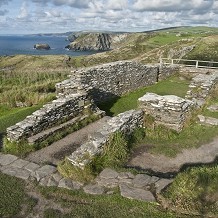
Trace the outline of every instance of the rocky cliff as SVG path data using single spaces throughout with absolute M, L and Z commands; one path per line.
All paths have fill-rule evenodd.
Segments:
M 124 39 L 127 34 L 122 34 L 113 33 L 115 34 L 103 33 L 82 33 L 82 34 L 72 37 L 70 38 L 75 40 L 65 47 L 66 48 L 70 50 L 79 51 L 86 51 L 90 50 L 97 51 L 104 51 L 108 50 L 113 49 L 114 44 Z

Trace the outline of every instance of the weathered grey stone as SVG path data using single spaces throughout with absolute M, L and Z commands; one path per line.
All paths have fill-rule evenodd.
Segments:
M 90 194 L 96 195 L 100 195 L 104 193 L 104 189 L 103 187 L 96 184 L 92 185 L 93 184 L 88 184 L 90 185 L 85 185 L 87 186 L 83 187 L 84 192 Z
M 14 177 L 20 178 L 26 180 L 29 178 L 30 174 L 31 173 L 27 171 L 27 170 L 19 168 L 17 168 L 13 166 L 8 166 L 7 168 L 6 166 L 2 172 L 2 173 L 12 176 L 16 176 Z
M 123 179 L 133 179 L 135 176 L 130 172 L 121 172 L 120 174 L 119 172 L 118 179 L 122 180 Z
M 99 174 L 99 178 L 109 179 L 113 179 L 117 178 L 119 174 L 114 170 L 110 169 L 111 168 L 107 168 L 105 169 Z
M 203 104 L 204 104 L 206 99 L 213 88 L 217 82 L 218 74 L 216 73 L 214 73 L 210 75 L 203 74 L 199 74 L 193 78 L 189 87 L 190 88 L 186 95 L 186 98 L 195 101 L 200 108 Z
M 218 112 L 218 104 L 215 104 L 210 106 L 207 108 L 208 110 L 214 112 Z
M 155 183 L 156 191 L 157 195 L 158 194 L 170 184 L 174 181 L 171 179 L 161 179 Z
M 47 177 L 49 176 L 45 177 L 41 179 L 40 178 L 39 184 L 42 186 L 48 186 L 49 177 Z
M 56 181 L 53 177 L 49 177 L 47 184 L 47 186 L 50 186 L 48 187 L 53 186 L 58 186 L 59 182 Z
M 39 181 L 43 178 L 52 174 L 57 171 L 56 167 L 50 165 L 46 165 L 40 168 L 35 171 L 35 176 L 37 180 L 38 181 Z
M 194 102 L 182 98 L 177 96 L 171 95 L 169 95 L 161 96 L 154 93 L 146 93 L 144 96 L 138 99 L 139 105 L 140 108 L 144 110 L 145 114 L 149 114 L 150 115 L 154 118 L 154 122 L 159 125 L 160 124 L 177 131 L 181 131 L 185 122 L 189 117 L 190 116 L 190 112 L 194 106 Z
M 7 165 L 11 164 L 12 163 L 19 158 L 13 155 L 7 154 L 2 154 L 0 157 L 0 165 L 4 166 Z
M 72 180 L 67 178 L 64 178 L 60 180 L 58 186 L 59 187 L 69 189 L 73 189 L 77 190 L 80 189 L 83 185 L 83 184 Z
M 114 178 L 106 178 L 108 179 L 103 178 L 101 179 L 96 179 L 96 183 L 97 182 L 99 186 L 103 186 L 109 188 L 113 188 L 118 186 L 119 180 Z
M 40 165 L 30 162 L 30 163 L 25 166 L 24 168 L 32 173 L 36 171 L 36 170 L 40 168 Z
M 108 120 L 101 130 L 100 130 L 99 134 L 95 134 L 95 136 L 90 138 L 87 142 L 83 144 L 75 151 L 68 158 L 68 159 L 73 165 L 82 169 L 88 164 L 92 161 L 95 156 L 100 154 L 103 150 L 104 145 L 109 141 L 111 134 L 116 133 L 114 132 L 119 131 L 123 133 L 128 135 L 132 133 L 134 129 L 139 127 L 143 125 L 143 111 L 141 110 L 131 110 L 120 114 L 119 115 Z M 118 173 L 114 173 L 117 175 L 118 177 Z M 113 174 L 114 172 L 113 171 L 112 176 L 114 176 Z M 111 177 L 111 175 L 108 176 Z M 100 138 L 97 137 L 99 136 Z
M 134 187 L 142 188 L 150 184 L 151 178 L 151 176 L 144 174 L 137 174 L 133 180 L 132 183 Z
M 150 180 L 150 184 L 157 182 L 160 178 L 155 176 L 152 176 Z
M 155 200 L 155 199 L 151 192 L 149 191 L 147 191 L 143 189 L 131 187 L 130 186 L 125 184 L 121 184 L 120 187 L 120 191 L 122 196 L 127 198 L 139 200 L 144 201 L 154 202 Z
M 14 167 L 21 168 L 22 168 L 29 164 L 30 162 L 25 160 L 19 159 L 15 160 L 13 163 L 9 164 Z
M 217 118 L 202 116 L 204 115 L 198 115 L 199 121 L 202 125 L 203 124 L 213 126 L 217 126 L 218 124 L 218 119 Z

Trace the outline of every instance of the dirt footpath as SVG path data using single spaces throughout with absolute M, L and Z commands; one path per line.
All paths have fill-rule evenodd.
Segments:
M 87 141 L 89 135 L 93 133 L 97 130 L 102 128 L 105 123 L 110 117 L 103 117 L 103 118 L 97 121 L 92 123 L 81 129 L 69 135 L 45 148 L 39 150 L 35 152 L 30 153 L 27 157 L 26 160 L 31 161 L 39 164 L 46 163 L 57 165 L 58 162 L 62 160 L 67 156 L 71 154 L 74 151 L 82 144 Z
M 140 154 L 130 159 L 127 166 L 139 168 L 145 170 L 151 171 L 158 174 L 171 174 L 179 172 L 181 168 L 185 166 L 186 165 L 195 165 L 214 162 L 218 157 L 218 138 L 215 138 L 213 141 L 198 148 L 185 149 L 174 158 L 167 157 L 163 155 L 151 154 L 146 151 L 147 147 L 143 152 L 143 148 L 140 153 Z

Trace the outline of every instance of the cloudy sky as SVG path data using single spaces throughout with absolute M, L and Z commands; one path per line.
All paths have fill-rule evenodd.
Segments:
M 84 30 L 100 30 L 123 31 L 142 31 L 173 26 L 189 25 L 194 26 L 200 25 L 217 26 L 218 22 L 218 0 L 0 0 L 0 34 L 14 34 L 37 33 L 62 32 Z

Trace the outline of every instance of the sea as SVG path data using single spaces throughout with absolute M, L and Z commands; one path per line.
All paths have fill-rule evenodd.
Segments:
M 88 55 L 96 53 L 97 52 L 91 51 L 74 51 L 66 49 L 65 48 L 70 42 L 66 40 L 68 38 L 65 36 L 51 36 L 29 35 L 10 35 L 8 36 L 4 35 L 0 35 L 0 56 L 7 56 L 23 54 L 24 55 L 62 55 L 75 56 Z M 38 50 L 34 49 L 34 45 L 38 43 L 44 43 L 48 44 L 52 48 L 49 50 Z

